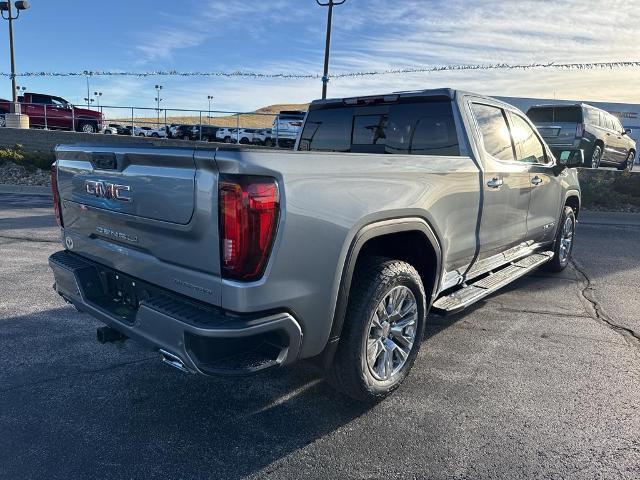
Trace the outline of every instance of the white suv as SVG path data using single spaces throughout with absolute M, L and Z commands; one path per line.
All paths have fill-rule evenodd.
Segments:
M 282 111 L 276 117 L 273 122 L 272 131 L 273 138 L 275 138 L 279 147 L 292 148 L 294 145 L 298 135 L 300 133 L 306 112 L 300 111 Z

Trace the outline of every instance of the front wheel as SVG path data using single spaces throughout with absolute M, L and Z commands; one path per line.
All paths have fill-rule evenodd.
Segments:
M 591 162 L 591 168 L 595 169 L 599 168 L 601 162 L 602 156 L 602 152 L 603 154 L 602 148 L 600 145 L 596 145 L 594 148 L 592 155 Z
M 0 114 L 0 127 L 4 127 L 6 126 L 6 122 L 5 115 L 4 113 L 2 114 Z
M 625 161 L 618 166 L 618 170 L 625 170 L 630 172 L 632 171 L 635 159 L 635 152 L 631 151 L 630 151 Z
M 575 211 L 570 207 L 565 205 L 558 227 L 553 251 L 554 255 L 551 261 L 545 263 L 545 269 L 552 272 L 560 272 L 567 266 L 570 260 L 573 248 L 576 225 Z
M 327 376 L 329 383 L 339 391 L 355 399 L 363 401 L 380 400 L 399 387 L 410 371 L 420 347 L 425 325 L 426 300 L 424 288 L 418 272 L 407 262 L 376 257 L 363 260 L 355 272 L 342 333 L 334 359 Z

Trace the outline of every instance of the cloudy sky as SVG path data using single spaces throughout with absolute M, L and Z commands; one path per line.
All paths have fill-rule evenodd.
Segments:
M 15 24 L 17 71 L 135 70 L 224 71 L 247 70 L 274 73 L 322 73 L 326 11 L 311 0 L 118 0 L 31 0 L 32 7 Z M 635 14 L 640 8 L 640 0 L 630 0 L 613 9 L 610 1 L 593 0 L 517 1 L 471 0 L 350 0 L 335 9 L 331 67 L 332 72 L 367 71 L 440 64 L 640 61 L 640 22 Z M 334 79 L 329 86 L 329 96 L 347 96 L 411 89 L 449 86 L 494 95 L 564 98 L 640 103 L 640 68 L 594 71 L 531 70 L 527 71 L 466 71 L 377 76 L 357 79 Z M 179 108 L 207 108 L 207 95 L 214 95 L 213 109 L 249 111 L 268 104 L 304 102 L 320 96 L 320 80 L 266 80 L 203 78 L 93 78 L 90 89 L 103 91 L 102 103 L 121 105 L 153 106 L 154 84 L 163 84 L 163 106 Z M 86 95 L 85 78 L 20 78 L 18 82 L 30 90 L 57 94 L 79 104 Z M 2 22 L 0 36 L 0 71 L 9 71 L 6 22 Z M 0 98 L 10 96 L 10 80 L 0 77 Z

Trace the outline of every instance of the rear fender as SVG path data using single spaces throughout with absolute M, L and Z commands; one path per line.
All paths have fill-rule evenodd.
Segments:
M 442 270 L 442 255 L 441 244 L 430 225 L 422 218 L 396 218 L 377 222 L 364 226 L 355 236 L 350 245 L 343 270 L 336 303 L 330 336 L 322 356 L 322 362 L 325 367 L 330 365 L 333 360 L 345 319 L 350 289 L 357 261 L 360 253 L 365 244 L 372 239 L 391 234 L 405 232 L 418 232 L 424 235 L 425 241 L 430 243 L 436 253 L 436 273 L 431 295 L 427 300 L 428 307 L 432 304 L 434 294 L 438 291 Z

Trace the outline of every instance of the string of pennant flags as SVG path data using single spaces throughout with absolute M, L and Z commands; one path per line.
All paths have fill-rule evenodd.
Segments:
M 336 79 L 388 75 L 456 71 L 503 70 L 555 69 L 564 70 L 593 70 L 631 68 L 640 68 L 640 61 L 616 61 L 612 62 L 560 63 L 556 62 L 540 63 L 521 63 L 463 64 L 420 66 L 381 70 L 334 73 L 330 77 Z M 235 78 L 240 77 L 256 79 L 321 79 L 323 75 L 312 73 L 274 73 L 238 70 L 239 71 L 189 71 L 167 70 L 139 71 L 106 71 L 102 70 L 92 71 L 82 71 L 58 72 L 37 71 L 16 73 L 15 77 L 55 77 L 98 76 L 129 77 L 171 76 L 178 77 L 224 77 Z M 5 72 L 0 72 L 0 76 L 11 77 L 11 73 Z

